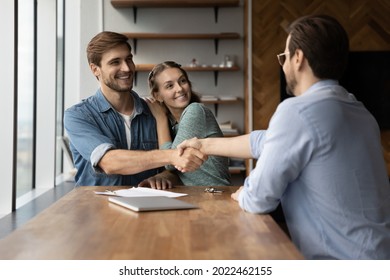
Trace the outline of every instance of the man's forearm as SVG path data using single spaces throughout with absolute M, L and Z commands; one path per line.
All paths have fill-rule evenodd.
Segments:
M 200 139 L 201 143 L 201 147 L 200 151 L 205 154 L 209 155 L 213 155 L 229 157 L 233 157 L 247 159 L 252 158 L 250 150 L 250 145 L 249 134 L 235 137 L 211 138 Z
M 107 174 L 112 174 L 129 175 L 156 168 L 168 165 L 176 166 L 182 170 L 186 171 L 193 171 L 200 167 L 207 158 L 207 157 L 198 150 L 190 148 L 185 151 L 181 156 L 176 149 L 143 151 L 131 150 L 110 150 L 103 156 L 99 163 L 99 167 Z
M 138 173 L 143 171 L 161 167 L 166 165 L 171 164 L 171 159 L 173 150 L 159 150 L 143 151 L 125 150 L 117 149 L 108 151 L 102 158 L 99 163 L 100 168 L 107 174 L 114 174 L 129 175 Z

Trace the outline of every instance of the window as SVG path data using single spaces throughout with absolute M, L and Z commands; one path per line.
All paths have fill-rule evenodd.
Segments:
M 17 14 L 18 39 L 17 54 L 18 58 L 17 71 L 17 138 L 17 176 L 16 180 L 17 188 L 17 197 L 24 195 L 34 187 L 34 157 L 35 111 L 35 94 L 36 90 L 35 77 L 36 70 L 35 65 L 35 31 L 36 27 L 35 20 L 35 7 L 34 0 L 19 0 Z
M 3 182 L 0 186 L 0 217 L 7 214 L 23 205 L 27 202 L 55 186 L 55 178 L 62 170 L 62 160 L 61 151 L 56 145 L 56 137 L 63 134 L 62 122 L 63 108 L 63 72 L 64 50 L 63 46 L 64 38 L 64 0 L 3 0 L 0 12 L 3 24 L 0 25 L 0 36 L 6 43 L 4 49 L 0 54 L 0 61 L 4 62 L 0 70 L 0 82 L 3 92 L 1 96 L 3 108 L 0 124 L 2 128 L 2 145 L 0 145 L 0 172 Z
M 65 5 L 64 0 L 57 0 L 57 52 L 56 50 L 57 64 L 56 66 L 57 70 L 57 75 L 56 79 L 57 83 L 56 88 L 56 137 L 57 141 L 56 148 L 56 168 L 55 172 L 56 176 L 60 176 L 63 172 L 63 152 L 61 144 L 59 140 L 62 138 L 64 132 L 63 125 L 64 101 L 64 7 Z
M 63 24 L 64 18 L 63 14 L 64 0 L 18 0 L 17 11 L 17 31 L 18 35 L 17 50 L 17 110 L 17 150 L 16 155 L 17 159 L 16 174 L 16 209 L 44 192 L 55 187 L 56 182 L 55 177 L 62 172 L 62 157 L 61 148 L 56 145 L 57 136 L 63 133 L 62 125 L 63 105 Z

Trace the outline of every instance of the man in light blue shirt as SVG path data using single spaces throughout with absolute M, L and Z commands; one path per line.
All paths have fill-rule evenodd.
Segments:
M 194 147 L 209 155 L 219 155 L 258 159 L 255 168 L 246 179 L 244 185 L 232 196 L 245 211 L 256 213 L 270 213 L 281 203 L 292 240 L 305 257 L 309 259 L 390 259 L 390 186 L 380 140 L 380 131 L 377 123 L 361 102 L 339 85 L 337 81 L 344 71 L 348 54 L 348 39 L 344 30 L 336 20 L 327 16 L 308 16 L 297 20 L 290 27 L 285 50 L 278 58 L 286 77 L 288 91 L 296 97 L 285 100 L 279 105 L 270 122 L 268 130 L 253 132 L 247 135 L 224 139 L 195 139 L 182 143 L 181 148 Z
M 168 171 L 161 172 L 161 167 L 169 164 L 196 169 L 207 159 L 198 151 L 194 149 L 182 157 L 176 150 L 159 150 L 158 146 L 155 120 L 145 101 L 138 96 L 132 89 L 135 67 L 130 46 L 125 35 L 106 31 L 98 34 L 88 43 L 87 54 L 90 69 L 100 83 L 100 87 L 94 95 L 67 109 L 64 115 L 64 125 L 70 140 L 70 146 L 77 171 L 75 178 L 77 186 L 100 185 L 108 186 L 117 185 L 136 186 L 138 185 L 161 189 L 170 188 L 176 183 L 180 183 L 176 176 Z

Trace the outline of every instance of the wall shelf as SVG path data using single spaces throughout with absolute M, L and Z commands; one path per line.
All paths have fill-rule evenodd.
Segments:
M 197 71 L 201 72 L 214 71 L 220 72 L 227 71 L 225 72 L 232 71 L 236 71 L 240 70 L 240 67 L 236 66 L 230 67 L 208 66 L 198 66 L 194 67 L 190 66 L 183 66 L 182 68 L 187 71 L 193 71 L 193 72 Z M 144 72 L 151 71 L 155 65 L 156 64 L 137 64 L 136 67 L 136 71 Z
M 203 99 L 201 98 L 202 103 L 209 104 L 227 104 L 231 103 L 230 104 L 239 102 L 241 99 L 237 97 L 230 99 L 221 99 L 213 100 Z
M 155 7 L 164 8 L 170 8 L 193 7 L 210 7 L 214 8 L 214 12 L 215 22 L 218 22 L 218 15 L 219 7 L 235 7 L 239 5 L 239 0 L 185 0 L 168 0 L 164 1 L 160 0 L 111 0 L 111 4 L 116 8 L 133 8 L 134 23 L 136 23 L 137 17 L 137 12 L 139 7 L 146 8 L 151 8 Z
M 230 104 L 234 104 L 241 101 L 241 98 L 237 97 L 222 98 L 210 99 L 203 99 L 201 96 L 201 102 L 205 104 L 214 104 L 214 109 L 216 118 L 218 115 L 218 110 L 219 104 L 225 104 L 223 105 Z
M 212 34 L 190 34 L 192 33 L 181 34 L 169 33 L 171 34 L 151 33 L 125 33 L 127 32 L 121 34 L 123 34 L 133 41 L 134 54 L 136 54 L 137 46 L 137 40 L 141 39 L 146 40 L 186 40 L 190 39 L 199 40 L 214 40 L 215 48 L 215 53 L 218 54 L 218 48 L 219 40 L 229 40 L 240 39 L 240 34 L 231 32 Z
M 188 66 L 183 66 L 182 68 L 187 71 L 190 72 L 214 72 L 214 81 L 216 86 L 218 83 L 218 73 L 221 72 L 228 72 L 239 71 L 240 67 L 236 66 L 230 67 L 208 66 L 198 66 L 194 67 Z M 137 72 L 148 72 L 152 70 L 155 65 L 156 64 L 136 64 L 135 84 L 137 84 Z

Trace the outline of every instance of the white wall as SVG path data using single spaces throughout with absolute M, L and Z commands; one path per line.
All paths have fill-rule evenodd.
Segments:
M 65 109 L 77 103 L 84 98 L 94 94 L 99 86 L 95 78 L 91 73 L 88 64 L 86 56 L 86 46 L 92 37 L 103 30 L 102 4 L 102 0 L 66 0 L 65 3 L 65 44 L 64 95 L 64 107 Z M 65 158 L 64 165 L 64 173 L 67 174 L 73 171 L 73 167 Z
M 64 105 L 66 109 L 84 98 L 94 94 L 98 86 L 95 78 L 91 73 L 88 66 L 86 55 L 86 47 L 89 41 L 93 36 L 102 31 L 103 20 L 102 15 L 102 0 L 65 0 L 65 13 L 66 17 L 65 26 L 65 85 L 64 83 L 65 98 Z

